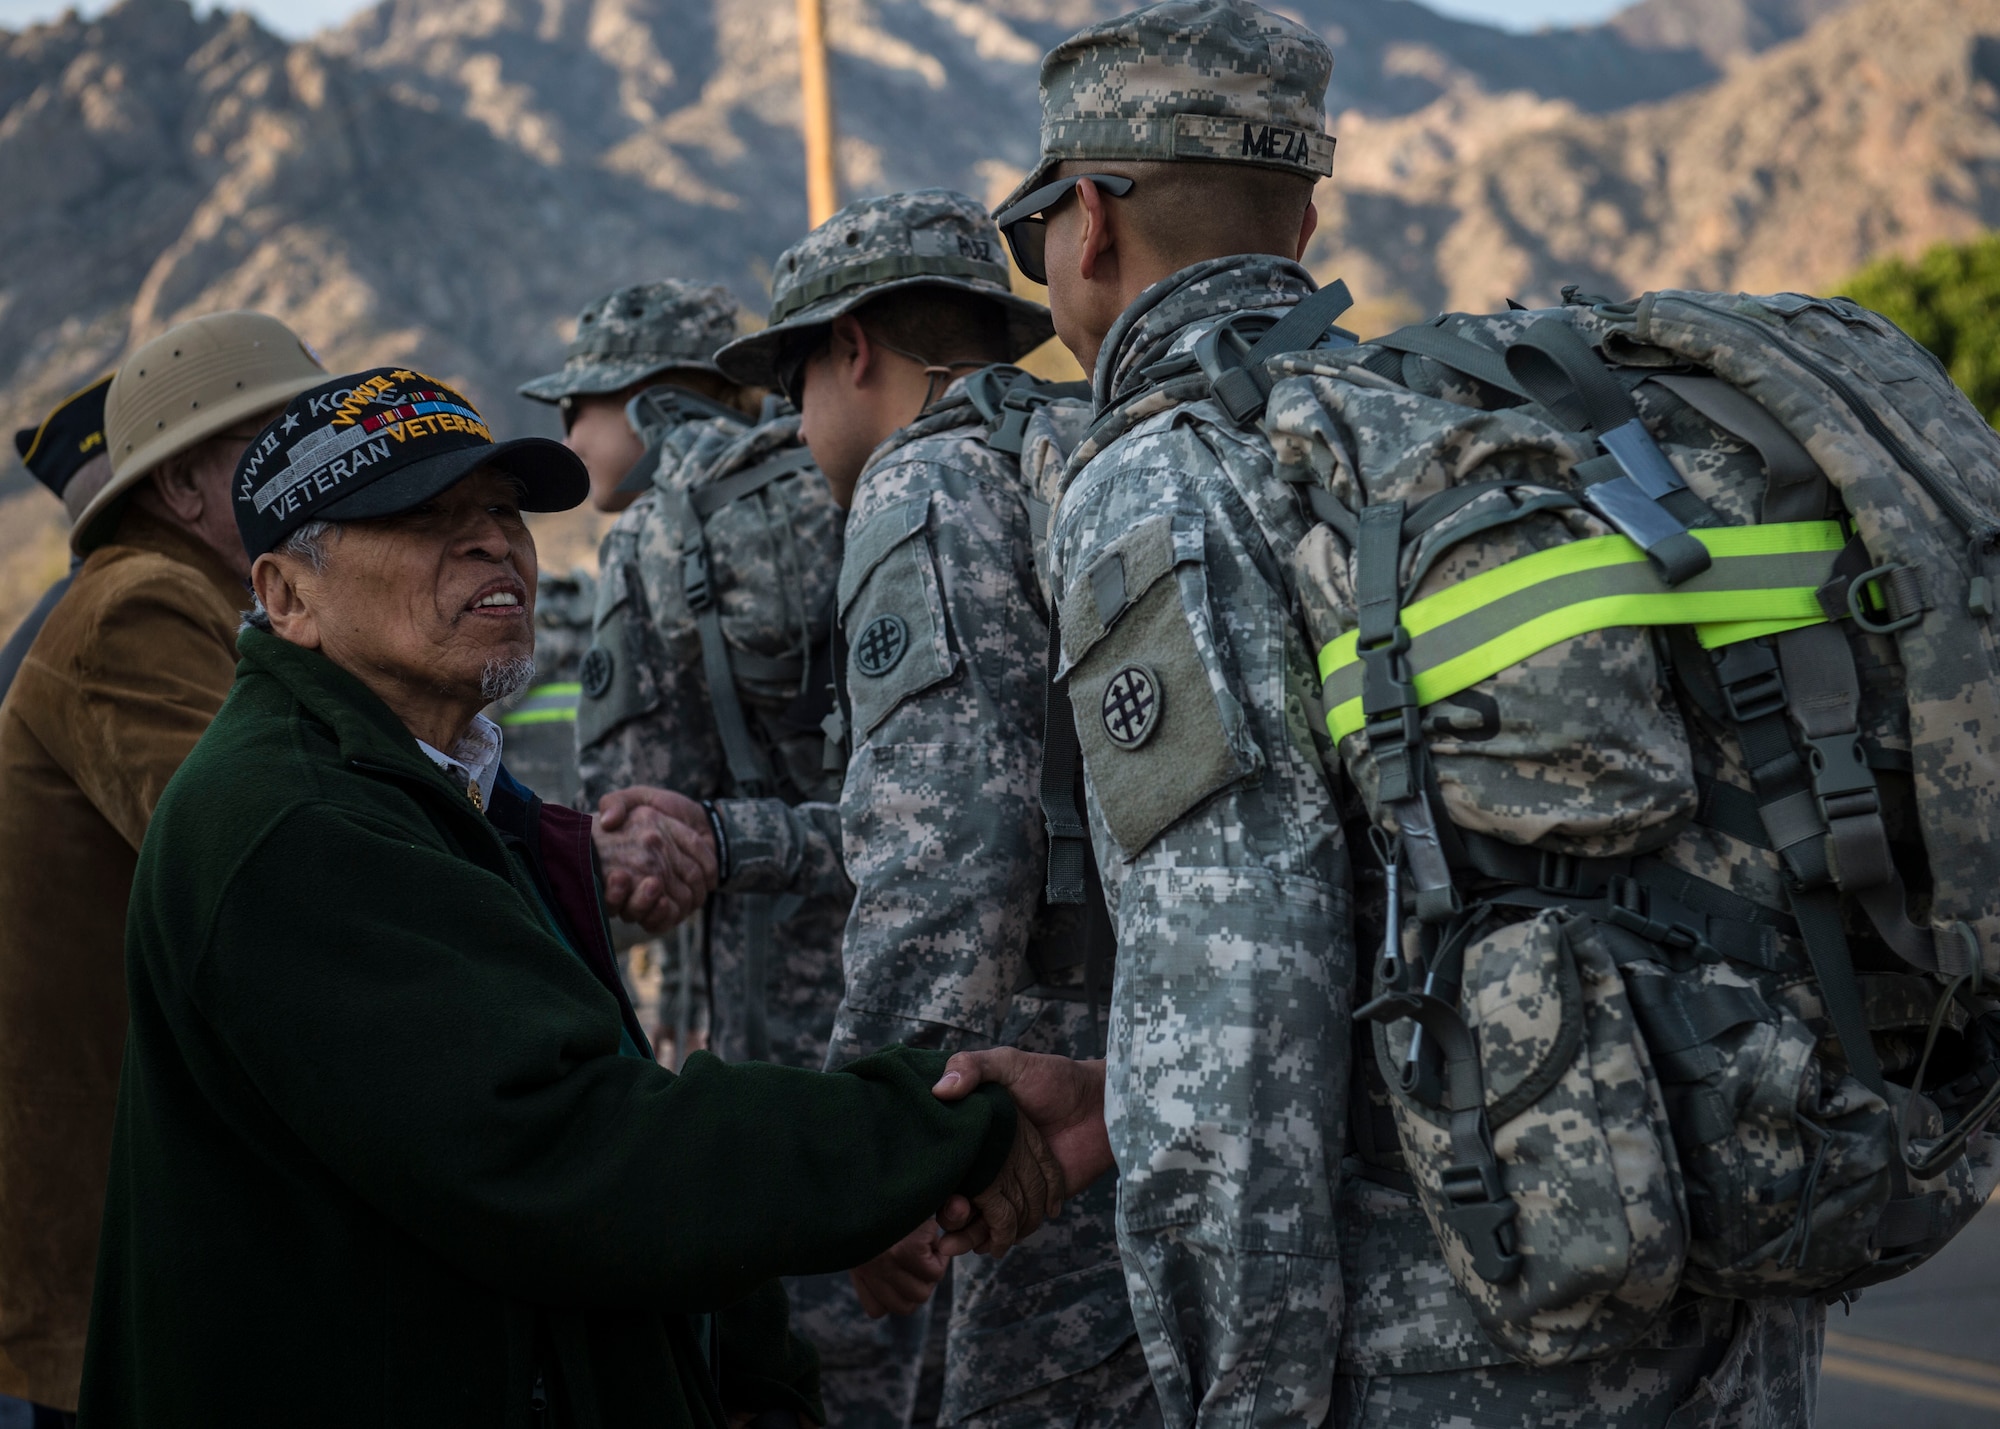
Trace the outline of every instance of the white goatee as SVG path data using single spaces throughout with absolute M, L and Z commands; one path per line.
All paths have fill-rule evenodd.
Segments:
M 481 683 L 483 697 L 490 703 L 504 703 L 512 700 L 528 688 L 536 672 L 536 663 L 532 657 L 496 658 L 488 661 L 482 670 Z

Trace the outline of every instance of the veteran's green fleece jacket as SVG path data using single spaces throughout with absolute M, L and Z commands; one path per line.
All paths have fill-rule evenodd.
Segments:
M 1015 1111 L 998 1088 L 950 1105 L 929 1095 L 943 1058 L 894 1048 L 832 1075 L 694 1056 L 681 1076 L 619 1052 L 621 1006 L 610 986 L 552 932 L 535 831 L 515 845 L 419 752 L 409 731 L 363 685 L 318 654 L 249 630 L 231 696 L 159 801 L 139 862 L 127 922 L 128 1032 L 83 1388 L 82 1423 L 107 1429 L 262 1426 L 681 1426 L 720 1429 L 728 1409 L 818 1409 L 812 1352 L 786 1334 L 777 1275 L 834 1271 L 870 1259 L 955 1193 L 984 1189 L 1012 1144 Z M 597 933 L 564 926 L 574 946 Z

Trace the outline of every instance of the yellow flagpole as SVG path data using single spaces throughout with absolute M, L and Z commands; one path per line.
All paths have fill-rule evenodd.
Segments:
M 825 0 L 797 0 L 800 40 L 802 123 L 806 162 L 808 207 L 811 225 L 817 226 L 831 216 L 839 205 L 835 163 L 832 101 L 825 41 Z

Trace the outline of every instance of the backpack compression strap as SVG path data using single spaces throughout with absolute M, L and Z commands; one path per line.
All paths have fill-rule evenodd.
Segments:
M 1601 518 L 1641 546 L 1671 586 L 1685 582 L 1708 567 L 1709 555 L 1690 527 L 1714 525 L 1713 515 L 1665 457 L 1640 418 L 1632 398 L 1573 326 L 1557 318 L 1534 323 L 1507 351 L 1504 362 L 1511 376 L 1564 426 L 1593 435 L 1606 454 L 1579 464 L 1575 470 L 1582 498 Z
M 1616 534 L 1569 543 L 1508 562 L 1401 609 L 1401 624 L 1411 638 L 1406 660 L 1419 707 L 1447 698 L 1560 642 L 1592 630 L 1623 626 L 1695 626 L 1703 646 L 1713 649 L 1757 636 L 1827 621 L 1817 593 L 1848 538 L 1835 521 L 1702 529 L 1691 534 L 1705 546 L 1711 561 L 1705 572 L 1671 587 L 1632 539 Z M 1337 743 L 1363 728 L 1364 661 L 1358 628 L 1327 644 L 1318 654 L 1329 730 Z

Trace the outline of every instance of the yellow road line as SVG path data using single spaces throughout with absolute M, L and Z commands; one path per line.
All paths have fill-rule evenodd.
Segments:
M 2000 1387 L 2000 1367 L 1984 1362 L 1906 1346 L 1902 1344 L 1830 1330 L 1825 1337 L 1828 1350 L 1845 1354 L 1912 1365 Z
M 1993 1367 L 1979 1362 L 1832 1331 L 1826 1336 L 1829 1349 L 1822 1362 L 1823 1375 L 1898 1391 L 1928 1399 L 2000 1411 L 2000 1373 Z M 1877 1363 L 1854 1355 L 1896 1360 L 1911 1366 L 1923 1366 L 1962 1378 L 1952 1379 L 1920 1369 Z M 1965 1378 L 1984 1382 L 1966 1383 Z
M 2000 1391 L 1938 1379 L 1924 1374 L 1903 1371 L 1836 1356 L 1827 1356 L 1822 1367 L 1825 1375 L 1901 1391 L 1926 1398 L 1986 1409 L 2000 1410 Z

